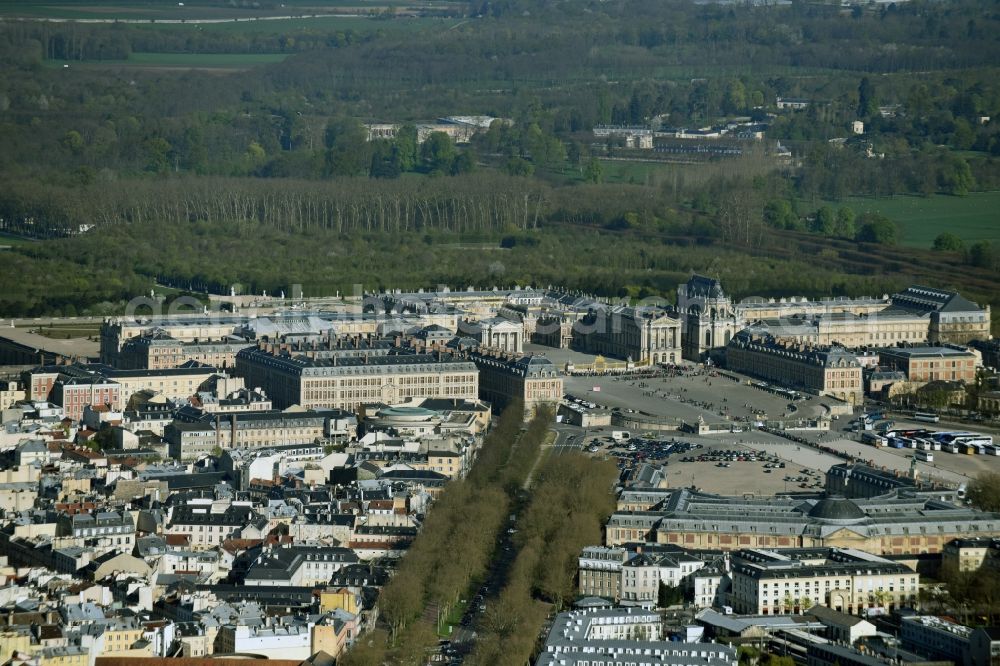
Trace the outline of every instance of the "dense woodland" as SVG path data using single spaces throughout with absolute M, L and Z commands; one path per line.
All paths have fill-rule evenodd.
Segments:
M 788 6 L 698 5 L 682 0 L 560 3 L 537 0 L 470 2 L 464 16 L 400 30 L 407 18 L 358 19 L 351 27 L 240 29 L 0 21 L 0 231 L 17 236 L 0 272 L 0 315 L 105 313 L 157 283 L 185 289 L 227 291 L 230 284 L 274 292 L 301 283 L 307 295 L 343 291 L 360 282 L 366 289 L 454 284 L 559 284 L 608 296 L 669 295 L 690 270 L 714 271 L 737 296 L 883 293 L 914 279 L 962 289 L 982 301 L 1000 304 L 993 276 L 1000 254 L 988 242 L 968 243 L 945 233 L 926 251 L 900 249 L 901 222 L 875 214 L 856 215 L 837 201 L 848 196 L 959 196 L 1000 187 L 1000 2 L 965 0 L 848 8 L 797 1 Z M 656 166 L 643 178 L 617 179 L 610 160 L 638 157 L 615 141 L 596 141 L 589 130 L 597 123 L 699 127 L 736 116 L 771 122 L 766 139 L 740 157 Z M 139 53 L 285 53 L 284 62 L 237 71 L 133 67 L 127 58 Z M 414 124 L 452 114 L 488 114 L 508 120 L 458 146 L 441 133 L 418 145 Z M 367 142 L 363 122 L 404 123 L 396 139 Z M 805 111 L 777 112 L 779 95 L 813 100 Z M 769 150 L 778 141 L 793 151 L 791 160 L 776 160 Z M 853 120 L 865 122 L 864 138 L 849 136 Z

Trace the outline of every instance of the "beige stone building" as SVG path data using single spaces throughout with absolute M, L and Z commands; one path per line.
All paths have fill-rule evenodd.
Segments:
M 920 575 L 903 564 L 858 550 L 837 548 L 777 550 L 742 549 L 733 554 L 730 599 L 734 612 L 752 614 L 779 614 L 804 612 L 813 605 L 819 604 L 844 613 L 853 614 L 869 609 L 893 610 L 898 607 L 912 607 L 917 600 Z
M 139 336 L 127 340 L 119 351 L 117 367 L 124 369 L 149 369 L 154 370 L 174 368 L 191 361 L 222 369 L 232 368 L 235 364 L 235 356 L 238 351 L 252 344 L 240 339 L 229 338 L 216 341 L 183 342 L 161 332 Z
M 121 410 L 127 407 L 132 396 L 143 391 L 161 395 L 170 400 L 184 402 L 199 391 L 199 387 L 219 372 L 215 368 L 190 361 L 179 367 L 156 370 L 131 370 L 103 369 L 102 374 L 120 386 L 119 402 L 113 405 L 116 409 Z
M 927 316 L 900 311 L 887 311 L 883 313 L 858 315 L 849 312 L 807 316 L 798 314 L 784 319 L 768 319 L 756 321 L 751 328 L 755 331 L 769 334 L 776 338 L 793 341 L 798 343 L 824 346 L 835 345 L 851 348 L 905 344 L 922 344 L 927 340 L 929 320 Z
M 539 406 L 546 404 L 554 407 L 563 396 L 563 381 L 556 366 L 544 356 L 532 355 L 523 356 L 491 354 L 483 352 L 470 354 L 469 358 L 474 362 L 479 371 L 479 388 L 481 398 L 492 403 L 494 407 L 494 411 L 498 411 L 514 400 L 523 400 L 526 415 L 531 416 Z
M 576 322 L 573 328 L 573 346 L 586 353 L 610 356 L 623 359 L 629 359 L 638 364 L 675 363 L 681 361 L 681 321 L 661 308 L 653 307 L 636 307 L 612 306 L 592 309 L 588 314 Z
M 254 346 L 237 353 L 236 372 L 245 379 L 246 385 L 263 388 L 277 407 L 284 408 L 294 405 L 310 408 L 329 408 L 354 410 L 366 403 L 378 402 L 397 404 L 421 398 L 477 399 L 479 391 L 478 369 L 472 361 L 443 353 L 431 354 L 399 353 L 379 355 L 374 354 L 344 358 L 311 358 L 306 354 L 291 355 L 287 352 L 274 353 Z
M 826 547 L 851 548 L 883 555 L 899 555 L 940 552 L 948 541 L 972 533 L 985 536 L 1000 535 L 1000 514 L 985 513 L 942 500 L 931 493 L 899 494 L 894 492 L 878 497 L 851 500 L 840 497 L 811 500 L 779 497 L 755 499 L 719 496 L 682 489 L 669 490 L 624 490 L 619 497 L 619 508 L 610 518 L 605 528 L 605 541 L 609 547 L 635 541 L 656 541 L 698 550 L 735 550 L 741 548 L 803 548 Z
M 693 274 L 688 281 L 679 285 L 677 291 L 677 310 L 683 320 L 683 357 L 689 360 L 701 362 L 710 350 L 726 346 L 736 333 L 743 328 L 745 319 L 722 289 L 720 282 L 716 279 Z
M 951 346 L 915 346 L 917 347 L 889 348 L 879 350 L 880 365 L 887 368 L 904 372 L 909 382 L 956 381 L 971 383 L 975 381 L 978 362 L 977 353 L 964 348 Z
M 992 415 L 1000 414 L 1000 391 L 987 391 L 980 394 L 978 400 L 978 407 L 979 411 L 985 414 Z
M 193 460 L 216 449 L 262 449 L 311 443 L 331 438 L 350 439 L 356 434 L 357 421 L 355 415 L 342 410 L 306 410 L 298 408 L 284 411 L 273 411 L 238 413 L 223 415 L 202 414 L 194 415 L 189 407 L 178 411 L 178 418 L 166 426 L 164 436 L 171 456 L 183 461 Z
M 840 347 L 815 347 L 777 340 L 769 335 L 762 335 L 746 330 L 737 335 L 726 348 L 726 367 L 734 371 L 744 373 L 779 383 L 790 388 L 797 388 L 820 395 L 829 395 L 853 405 L 860 404 L 863 398 L 862 368 L 856 357 Z
M 961 538 L 957 538 L 946 543 L 942 551 L 942 568 L 962 572 L 974 572 L 986 567 L 993 569 L 1000 569 L 1000 539 L 993 537 L 972 536 Z
M 588 546 L 583 549 L 578 559 L 579 577 L 579 592 L 582 597 L 602 597 L 617 600 L 621 598 L 622 567 L 629 555 L 625 548 L 616 547 Z

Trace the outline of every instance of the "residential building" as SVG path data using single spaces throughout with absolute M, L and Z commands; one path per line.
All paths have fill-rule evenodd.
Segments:
M 942 568 L 960 572 L 975 572 L 985 567 L 993 569 L 1000 569 L 1000 539 L 993 537 L 980 537 L 960 537 L 947 542 L 942 550 Z
M 579 594 L 584 597 L 601 597 L 618 601 L 621 597 L 622 566 L 630 553 L 623 547 L 588 546 L 584 548 L 578 559 L 579 577 Z
M 734 553 L 732 559 L 732 586 L 730 598 L 734 611 L 742 613 L 763 614 L 797 613 L 806 611 L 816 604 L 824 605 L 836 611 L 854 614 L 877 608 L 882 610 L 914 606 L 919 588 L 919 574 L 901 563 L 854 549 L 819 548 L 781 550 L 743 549 Z
M 194 460 L 217 449 L 261 449 L 274 447 L 306 444 L 337 439 L 350 439 L 356 433 L 357 420 L 354 415 L 339 409 L 247 412 L 224 414 L 205 413 L 186 407 L 178 412 L 175 418 L 163 431 L 171 457 L 184 461 Z
M 679 550 L 675 552 L 640 552 L 623 563 L 621 571 L 621 604 L 626 605 L 640 605 L 646 607 L 655 607 L 658 603 L 660 584 L 673 588 L 680 587 L 686 582 L 687 577 L 705 565 L 703 560 Z
M 250 565 L 245 574 L 244 585 L 259 587 L 282 587 L 325 586 L 340 569 L 359 562 L 359 556 L 350 548 L 289 545 L 265 548 Z
M 125 511 L 97 511 L 88 513 L 61 514 L 58 518 L 55 533 L 57 537 L 73 537 L 79 545 L 86 545 L 98 551 L 116 549 L 128 552 L 134 547 L 135 533 L 135 522 L 131 514 Z
M 218 340 L 207 340 L 181 341 L 158 329 L 150 333 L 130 338 L 123 343 L 117 355 L 116 367 L 123 369 L 141 369 L 158 370 L 178 367 L 188 362 L 193 362 L 221 369 L 232 368 L 235 364 L 235 356 L 238 351 L 253 344 L 244 339 L 232 335 Z
M 195 550 L 211 549 L 219 546 L 229 539 L 238 538 L 246 527 L 260 519 L 251 506 L 244 504 L 217 505 L 210 503 L 190 503 L 171 507 L 162 528 L 162 534 L 166 536 L 186 536 L 191 548 Z
M 544 646 L 534 666 L 587 666 L 600 663 L 606 666 L 629 666 L 633 664 L 656 664 L 664 666 L 735 666 L 737 662 L 736 649 L 727 645 L 712 643 L 689 643 L 666 641 L 662 638 L 660 617 L 657 613 L 631 608 L 594 608 L 557 614 L 554 619 Z
M 286 625 L 272 624 L 261 626 L 252 626 L 244 624 L 225 625 L 220 628 L 216 638 L 216 652 L 227 654 L 249 654 L 258 655 L 270 659 L 292 659 L 306 661 L 312 654 L 312 627 L 307 624 L 302 625 L 296 624 Z
M 117 383 L 100 376 L 72 377 L 61 375 L 52 385 L 51 396 L 51 401 L 62 407 L 66 417 L 77 421 L 82 420 L 84 409 L 89 406 L 100 406 L 109 405 L 117 407 L 120 403 L 122 387 Z
M 930 615 L 915 615 L 901 618 L 899 637 L 904 648 L 933 659 L 952 661 L 957 664 L 965 664 L 968 655 L 973 628 L 959 624 L 949 619 Z M 969 666 L 987 666 L 987 662 L 980 662 Z

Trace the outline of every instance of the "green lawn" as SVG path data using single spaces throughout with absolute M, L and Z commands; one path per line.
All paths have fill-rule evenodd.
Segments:
M 840 202 L 828 202 L 833 207 L 847 205 L 860 214 L 867 211 L 881 213 L 898 223 L 902 231 L 902 244 L 915 247 L 929 248 L 937 235 L 943 232 L 951 232 L 963 239 L 967 244 L 980 240 L 987 240 L 1000 244 L 1000 191 L 982 193 L 973 193 L 963 197 L 940 195 L 930 197 L 904 196 L 877 199 L 860 197 L 848 198 Z

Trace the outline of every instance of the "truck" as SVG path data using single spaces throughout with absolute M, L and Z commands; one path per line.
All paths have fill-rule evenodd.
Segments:
M 630 438 L 632 434 L 628 431 L 622 430 L 614 430 L 611 435 L 613 440 L 618 441 L 622 441 Z

